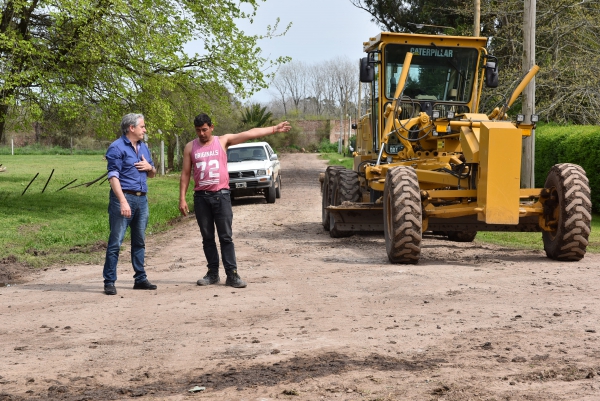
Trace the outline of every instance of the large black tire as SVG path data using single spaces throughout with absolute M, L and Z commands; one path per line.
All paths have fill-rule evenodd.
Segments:
M 544 187 L 551 197 L 544 203 L 544 217 L 548 226 L 553 227 L 553 231 L 543 231 L 542 235 L 546 256 L 552 259 L 567 261 L 579 261 L 585 256 L 588 239 L 591 228 L 591 194 L 588 180 L 585 171 L 578 165 L 565 163 L 554 165 L 548 174 Z
M 340 166 L 328 166 L 325 172 L 324 180 L 322 190 L 322 222 L 323 228 L 328 232 L 330 228 L 330 215 L 326 208 L 331 205 L 332 194 L 332 190 L 333 184 L 340 170 L 344 170 L 344 167 Z
M 276 194 L 276 198 L 279 199 L 281 198 L 281 175 L 278 175 L 277 180 Z
M 399 166 L 388 170 L 384 188 L 383 206 L 384 220 L 384 230 L 387 254 L 391 263 L 408 264 L 415 264 L 419 261 L 422 236 L 422 207 L 418 179 L 414 169 L 406 166 Z
M 358 202 L 361 197 L 361 191 L 357 172 L 345 169 L 339 171 L 334 182 L 332 190 L 332 205 L 337 206 L 347 201 L 352 202 Z M 344 231 L 337 228 L 335 224 L 335 217 L 330 213 L 330 236 L 333 238 L 339 238 L 351 236 L 354 231 Z
M 276 191 L 275 182 L 276 181 L 272 180 L 271 186 L 265 190 L 265 196 L 267 203 L 271 204 L 276 202 Z
M 448 231 L 447 234 L 448 240 L 455 242 L 473 242 L 477 234 L 477 231 Z

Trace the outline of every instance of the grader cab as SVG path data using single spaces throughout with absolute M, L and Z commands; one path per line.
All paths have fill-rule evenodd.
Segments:
M 538 117 L 517 117 L 515 122 L 508 119 L 507 111 L 538 71 L 537 65 L 523 79 L 508 99 L 488 114 L 478 111 L 483 85 L 495 88 L 498 84 L 497 60 L 486 52 L 487 38 L 389 33 L 384 32 L 364 43 L 365 58 L 360 62 L 360 80 L 371 85 L 363 102 L 369 106 L 357 123 L 353 170 L 331 165 L 322 177 L 322 224 L 332 237 L 345 237 L 361 231 L 384 231 L 388 259 L 393 263 L 418 263 L 423 233 L 429 232 L 444 236 L 451 241 L 472 242 L 478 231 L 541 231 L 547 257 L 558 260 L 577 261 L 584 257 L 591 224 L 591 203 L 589 183 L 584 170 L 575 164 L 556 164 L 548 174 L 544 188 L 520 188 L 522 138 L 530 136 Z

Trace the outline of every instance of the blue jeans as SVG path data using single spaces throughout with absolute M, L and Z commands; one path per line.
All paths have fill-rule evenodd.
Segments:
M 215 240 L 215 225 L 216 227 L 221 249 L 221 257 L 226 273 L 228 273 L 237 268 L 234 245 L 232 239 L 232 225 L 233 215 L 229 190 L 222 190 L 215 193 L 205 193 L 201 191 L 194 192 L 194 208 L 195 216 L 201 232 L 203 248 L 210 274 L 218 274 L 219 266 L 219 255 Z
M 131 209 L 131 218 L 126 218 L 121 215 L 120 202 L 112 190 L 110 192 L 108 210 L 110 231 L 103 274 L 105 284 L 113 284 L 117 279 L 117 266 L 120 248 L 124 238 L 127 228 L 130 227 L 131 241 L 131 260 L 135 273 L 133 277 L 136 283 L 146 280 L 147 276 L 144 268 L 145 250 L 145 231 L 147 226 L 149 214 L 147 196 L 138 196 L 131 194 L 124 194 Z

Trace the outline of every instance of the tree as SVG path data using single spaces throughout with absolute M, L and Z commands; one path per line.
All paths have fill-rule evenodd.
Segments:
M 536 101 L 538 114 L 547 121 L 582 124 L 600 124 L 600 40 L 600 3 L 596 0 L 546 0 L 537 2 L 536 59 L 541 70 L 536 77 Z M 481 0 L 481 34 L 490 38 L 488 52 L 498 57 L 501 77 L 500 85 L 496 90 L 484 92 L 482 99 L 484 104 L 490 105 L 504 97 L 510 96 L 515 84 L 522 77 L 523 39 L 523 0 Z M 414 29 L 414 23 L 453 27 L 453 30 L 431 27 L 418 31 L 425 33 L 438 33 L 471 35 L 473 17 L 472 0 L 448 0 L 442 8 L 435 3 L 422 0 L 349 0 L 353 5 L 368 12 L 383 30 L 395 32 L 407 32 Z M 520 110 L 520 104 L 516 103 L 513 110 Z M 491 111 L 489 107 L 481 111 Z
M 97 129 L 106 136 L 115 132 L 114 124 L 125 111 L 139 111 L 147 115 L 150 128 L 172 129 L 174 113 L 161 93 L 173 90 L 179 81 L 192 81 L 207 85 L 222 83 L 242 97 L 266 86 L 267 67 L 285 62 L 285 57 L 270 62 L 261 55 L 256 40 L 277 34 L 277 22 L 262 36 L 248 36 L 236 27 L 235 19 L 254 17 L 258 7 L 258 0 L 189 1 L 183 0 L 89 0 L 2 0 L 0 23 L 0 141 L 3 141 L 6 124 L 39 120 L 43 109 L 51 107 L 70 118 L 89 118 L 89 107 L 96 109 Z M 186 55 L 185 45 L 193 40 L 204 48 L 201 53 Z
M 266 106 L 261 108 L 261 104 L 255 103 L 247 107 L 242 110 L 242 119 L 241 117 L 242 125 L 241 129 L 246 130 L 253 128 L 269 126 L 273 124 L 272 113 L 269 111 L 268 113 Z
M 372 16 L 371 21 L 377 23 L 383 30 L 391 32 L 412 32 L 424 28 L 419 28 L 420 24 L 424 24 L 425 32 L 430 33 L 469 34 L 472 30 L 473 17 L 464 12 L 467 4 L 466 0 L 445 0 L 442 5 L 438 2 L 423 0 L 349 0 L 354 6 L 367 12 Z M 473 0 L 468 0 L 471 5 Z

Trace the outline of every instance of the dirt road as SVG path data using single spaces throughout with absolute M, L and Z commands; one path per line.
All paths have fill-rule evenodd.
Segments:
M 333 239 L 321 228 L 319 174 L 326 165 L 314 155 L 292 154 L 282 156 L 283 176 L 282 198 L 272 205 L 257 197 L 234 201 L 234 232 L 240 275 L 249 283 L 246 289 L 233 289 L 222 284 L 203 288 L 195 283 L 206 271 L 199 232 L 194 219 L 187 219 L 170 233 L 149 238 L 147 263 L 150 280 L 158 285 L 158 291 L 134 291 L 127 251 L 120 262 L 117 297 L 102 294 L 101 265 L 65 266 L 35 273 L 24 283 L 0 289 L 0 400 L 107 400 L 136 398 L 146 400 L 481 400 L 600 400 L 600 256 L 589 254 L 579 263 L 550 262 L 542 252 L 507 249 L 478 243 L 464 244 L 425 238 L 420 264 L 407 266 L 388 264 L 382 234 Z M 204 391 L 189 393 L 194 386 L 204 387 Z

